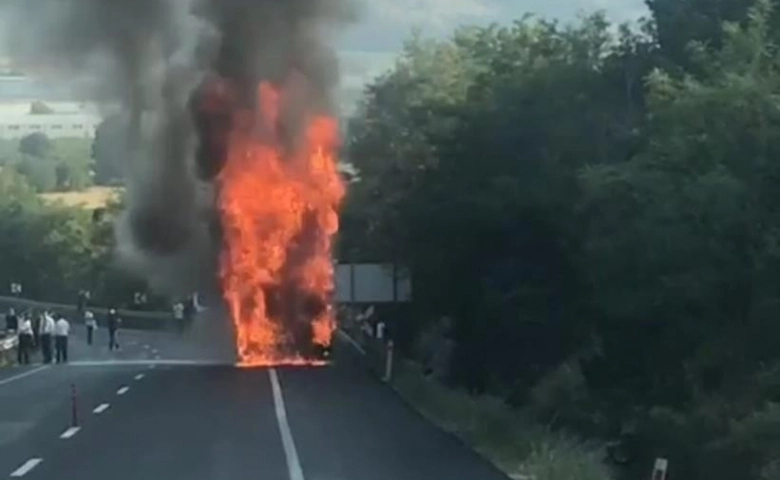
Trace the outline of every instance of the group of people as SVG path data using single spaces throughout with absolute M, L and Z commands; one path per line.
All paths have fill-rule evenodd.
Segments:
M 17 360 L 18 364 L 29 364 L 31 353 L 39 348 L 44 364 L 54 363 L 68 363 L 68 341 L 70 333 L 70 323 L 62 312 L 56 313 L 50 310 L 24 312 L 19 314 L 11 307 L 6 316 L 6 331 L 18 333 Z M 109 351 L 118 350 L 117 334 L 121 321 L 116 309 L 111 308 L 106 316 L 106 323 L 109 336 Z M 98 324 L 93 312 L 82 308 L 78 305 L 76 314 L 82 316 L 86 328 L 87 344 L 92 346 Z
M 17 314 L 15 309 L 11 308 L 6 316 L 6 330 L 18 332 L 17 360 L 18 364 L 30 364 L 30 352 L 40 348 L 44 363 L 48 364 L 53 362 L 65 364 L 68 360 L 68 339 L 70 332 L 70 324 L 63 314 L 47 310 Z

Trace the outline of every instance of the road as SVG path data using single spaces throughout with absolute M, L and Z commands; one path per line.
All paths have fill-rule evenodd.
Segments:
M 343 356 L 337 354 L 332 365 L 324 367 L 257 369 L 238 369 L 195 351 L 192 339 L 168 333 L 122 332 L 123 351 L 109 354 L 102 335 L 97 345 L 87 347 L 77 327 L 69 365 L 15 367 L 0 371 L 0 476 L 40 480 L 246 480 L 506 480 L 500 473 L 453 438 L 441 432 L 405 405 L 397 396 Z M 75 385 L 78 427 L 72 428 L 72 389 Z

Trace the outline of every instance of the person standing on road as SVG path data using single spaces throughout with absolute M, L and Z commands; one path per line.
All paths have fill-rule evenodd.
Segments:
M 14 308 L 10 308 L 6 316 L 6 329 L 10 331 L 17 331 L 19 327 L 19 319 L 16 313 Z
M 29 351 L 32 343 L 33 333 L 32 323 L 29 318 L 22 318 L 20 322 L 17 351 L 17 360 L 18 364 L 23 365 L 30 363 L 30 353 Z
M 107 320 L 109 336 L 109 349 L 110 351 L 119 349 L 116 336 L 120 325 L 121 324 L 121 320 L 115 308 L 111 308 L 108 313 Z
M 68 359 L 68 339 L 70 327 L 69 323 L 61 313 L 55 325 L 55 337 L 56 359 L 56 363 L 67 363 Z
M 84 315 L 87 332 L 87 341 L 88 345 L 93 345 L 94 332 L 97 327 L 97 323 L 93 312 L 87 310 Z
M 38 349 L 40 346 L 40 337 L 42 326 L 45 320 L 45 316 L 49 314 L 48 310 L 44 310 L 43 314 L 36 314 L 35 310 L 30 310 L 29 313 L 33 330 L 33 339 L 31 343 L 30 348 L 32 350 Z
M 49 312 L 45 312 L 42 320 L 40 324 L 40 334 L 39 336 L 44 363 L 48 364 L 52 362 L 52 337 L 55 332 L 55 320 Z
M 80 315 L 84 314 L 89 302 L 90 298 L 90 294 L 89 290 L 80 290 L 77 297 L 77 313 Z
M 184 306 L 181 302 L 177 302 L 172 306 L 173 314 L 177 330 L 182 333 L 184 326 Z

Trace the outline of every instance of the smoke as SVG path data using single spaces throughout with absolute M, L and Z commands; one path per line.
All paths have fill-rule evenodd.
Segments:
M 300 133 L 302 107 L 330 113 L 334 108 L 333 94 L 338 81 L 336 56 L 328 41 L 332 33 L 354 19 L 354 5 L 346 0 L 16 0 L 3 7 L 9 56 L 19 64 L 43 72 L 52 71 L 76 80 L 83 97 L 107 106 L 118 106 L 124 119 L 115 154 L 127 173 L 126 208 L 116 226 L 119 258 L 129 269 L 146 276 L 156 288 L 173 294 L 213 286 L 219 242 L 212 184 L 224 155 L 218 138 L 225 125 L 218 115 L 199 116 L 198 109 L 213 74 L 231 81 L 248 105 L 253 104 L 259 81 L 285 82 L 295 87 L 283 111 L 282 128 L 291 145 Z

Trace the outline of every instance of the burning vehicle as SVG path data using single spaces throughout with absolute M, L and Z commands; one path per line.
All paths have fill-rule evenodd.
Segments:
M 197 173 L 201 180 L 214 183 L 217 191 L 218 228 L 223 242 L 219 275 L 224 297 L 236 329 L 238 353 L 241 363 L 248 366 L 287 363 L 316 363 L 329 355 L 331 337 L 335 328 L 335 314 L 331 301 L 334 288 L 331 240 L 338 229 L 338 209 L 345 192 L 337 161 L 338 121 L 317 102 L 317 87 L 303 68 L 296 68 L 295 64 L 273 65 L 258 63 L 244 42 L 263 41 L 255 37 L 256 19 L 247 3 L 228 2 L 234 9 L 224 7 L 221 30 L 225 35 L 212 71 L 194 91 L 189 106 L 199 142 L 195 157 Z

